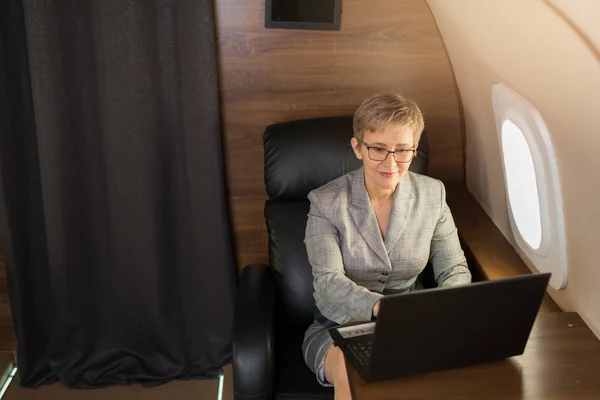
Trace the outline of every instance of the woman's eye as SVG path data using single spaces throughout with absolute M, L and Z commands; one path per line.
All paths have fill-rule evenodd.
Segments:
M 372 148 L 378 153 L 386 153 L 387 151 L 386 149 L 380 148 L 374 147 L 376 148 Z

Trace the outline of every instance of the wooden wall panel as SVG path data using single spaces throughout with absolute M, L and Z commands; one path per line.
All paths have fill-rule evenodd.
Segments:
M 266 126 L 275 122 L 318 116 L 351 115 L 364 98 L 378 92 L 398 92 L 417 101 L 424 112 L 431 145 L 431 174 L 447 182 L 463 182 L 463 146 L 458 101 L 454 79 L 442 39 L 425 0 L 344 0 L 341 32 L 265 29 L 264 24 L 264 0 L 215 0 L 216 10 L 224 135 L 229 191 L 239 267 L 252 262 L 266 262 L 266 235 L 263 214 L 263 205 L 266 198 L 263 177 L 263 159 L 262 136 Z
M 0 307 L 5 306 L 10 306 L 10 301 L 8 293 L 8 289 L 7 276 L 5 265 L 5 257 L 3 249 L 2 241 L 2 237 L 0 235 Z
M 8 292 L 7 278 L 5 264 L 4 254 L 2 244 L 2 239 L 0 236 L 0 352 L 7 351 L 16 351 L 16 338 L 13 326 L 12 314 L 10 306 L 10 300 Z

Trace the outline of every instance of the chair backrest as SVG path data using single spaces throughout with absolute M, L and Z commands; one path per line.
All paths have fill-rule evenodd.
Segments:
M 265 183 L 269 198 L 265 205 L 265 216 L 269 240 L 268 244 L 270 265 L 274 268 L 279 295 L 278 321 L 287 325 L 305 327 L 311 323 L 317 312 L 313 296 L 313 278 L 304 243 L 304 238 L 309 204 L 307 197 L 309 192 L 340 176 L 361 166 L 362 162 L 356 158 L 350 144 L 353 133 L 351 116 L 317 118 L 278 123 L 268 126 L 264 135 L 265 173 Z M 418 157 L 411 163 L 410 171 L 427 175 L 428 163 L 428 144 L 425 132 L 420 141 Z

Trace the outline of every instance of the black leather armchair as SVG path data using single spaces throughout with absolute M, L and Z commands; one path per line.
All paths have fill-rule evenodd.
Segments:
M 333 399 L 333 389 L 319 386 L 314 375 L 304 363 L 301 347 L 305 330 L 312 322 L 318 312 L 313 297 L 313 280 L 305 246 L 303 242 L 309 207 L 307 195 L 310 191 L 360 166 L 351 148 L 352 117 L 328 117 L 279 123 L 267 127 L 264 135 L 265 181 L 268 198 L 264 210 L 268 233 L 269 265 L 255 264 L 246 266 L 241 275 L 235 314 L 233 344 L 233 372 L 235 399 Z M 417 156 L 411 166 L 411 171 L 427 174 L 428 152 L 427 137 L 423 134 Z M 425 269 L 430 276 L 424 279 L 431 281 L 430 267 Z

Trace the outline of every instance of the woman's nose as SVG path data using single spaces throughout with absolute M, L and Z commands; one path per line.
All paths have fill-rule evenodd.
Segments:
M 396 162 L 394 158 L 394 154 L 392 153 L 388 153 L 388 157 L 384 160 L 384 165 L 387 166 L 395 166 Z

